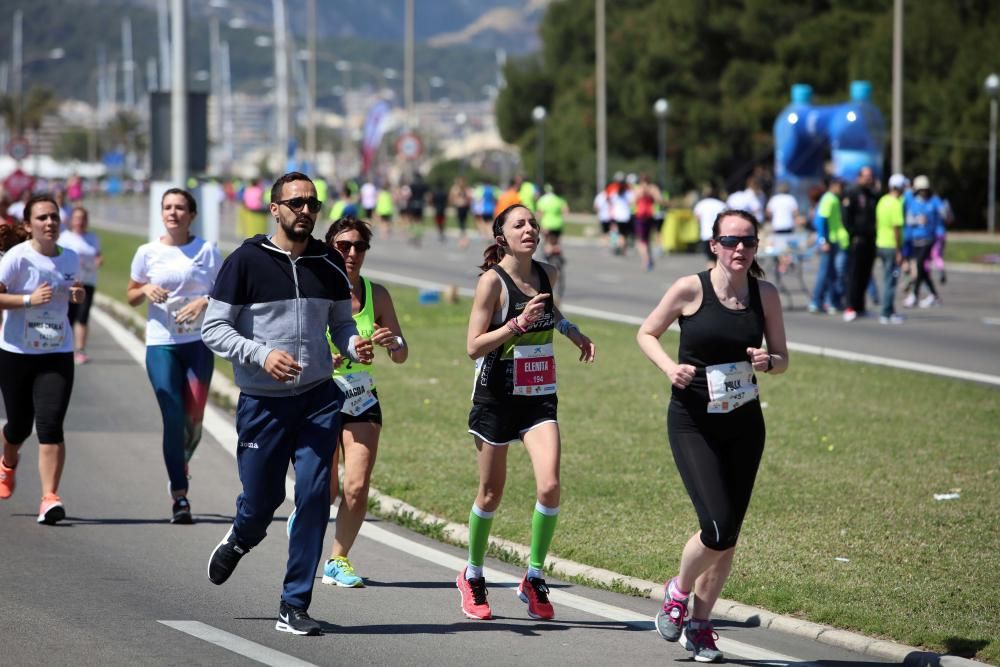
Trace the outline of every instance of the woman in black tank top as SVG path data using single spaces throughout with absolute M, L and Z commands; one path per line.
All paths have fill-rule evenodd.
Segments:
M 725 210 L 715 220 L 710 248 L 718 261 L 713 269 L 676 280 L 640 328 L 636 340 L 647 357 L 671 380 L 672 396 L 668 411 L 668 436 L 677 468 L 698 515 L 700 530 L 689 539 L 681 556 L 679 575 L 667 582 L 663 606 L 656 619 L 657 630 L 667 641 L 678 641 L 682 635 L 697 661 L 721 661 L 709 617 L 730 570 L 741 525 L 748 506 L 764 445 L 765 431 L 758 395 L 756 372 L 783 373 L 789 365 L 780 299 L 774 285 L 759 279 L 764 274 L 754 259 L 758 238 L 757 218 L 743 211 Z M 664 351 L 658 340 L 674 321 L 680 322 L 681 334 L 677 362 Z
M 500 212 L 493 224 L 494 243 L 485 251 L 468 326 L 467 353 L 477 362 L 469 427 L 478 451 L 479 487 L 469 518 L 469 556 L 467 566 L 457 575 L 456 584 L 460 592 L 462 613 L 469 618 L 487 620 L 493 617 L 488 603 L 483 566 L 493 517 L 501 501 L 506 478 L 508 443 L 521 439 L 535 470 L 536 497 L 528 571 L 517 588 L 517 596 L 526 604 L 529 617 L 546 620 L 554 617 L 542 569 L 556 527 L 560 497 L 559 469 L 561 442 L 557 419 L 556 370 L 552 341 L 554 329 L 567 336 L 580 351 L 580 361 L 593 362 L 596 346 L 570 322 L 564 319 L 552 300 L 551 286 L 558 277 L 555 268 L 532 260 L 539 241 L 539 226 L 530 210 L 521 205 L 513 205 Z

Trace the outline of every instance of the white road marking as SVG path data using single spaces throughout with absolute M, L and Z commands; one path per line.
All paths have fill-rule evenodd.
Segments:
M 457 574 L 466 564 L 465 560 L 421 543 L 408 539 L 366 521 L 361 528 L 362 536 L 410 555 L 417 557 Z M 550 594 L 553 603 L 638 628 L 654 630 L 651 616 L 611 605 L 561 590 L 552 590 Z M 267 664 L 309 664 L 298 661 L 294 663 L 269 662 L 242 652 L 254 646 L 279 656 L 284 655 L 207 625 L 191 621 L 159 621 L 165 624 Z M 727 638 L 720 638 L 718 645 L 727 655 L 776 664 L 796 663 L 800 667 L 807 667 L 811 664 L 800 659 Z M 230 417 L 211 404 L 206 407 L 203 427 L 235 460 L 236 454 L 237 433 Z M 112 337 L 142 366 L 145 361 L 145 347 L 127 330 L 111 317 L 98 308 L 91 312 L 99 325 L 108 330 Z M 491 583 L 514 589 L 520 582 L 520 578 L 498 571 L 491 570 L 489 578 Z M 285 477 L 286 498 L 294 498 L 294 480 Z M 233 644 L 227 645 L 221 641 L 228 637 Z M 208 634 L 218 640 L 209 639 Z
M 276 667 L 316 667 L 314 663 L 310 663 L 203 623 L 195 621 L 158 620 L 158 622 L 175 630 L 182 632 L 263 664 Z
M 985 317 L 981 319 L 983 323 L 989 325 L 996 325 L 1000 326 L 1000 318 L 995 318 Z

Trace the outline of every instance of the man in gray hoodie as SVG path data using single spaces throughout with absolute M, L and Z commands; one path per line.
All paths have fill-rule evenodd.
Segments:
M 276 509 L 285 499 L 284 480 L 290 460 L 295 467 L 295 519 L 289 537 L 289 554 L 276 629 L 300 635 L 320 635 L 322 626 L 307 615 L 329 515 L 330 466 L 338 439 L 342 394 L 331 379 L 333 367 L 325 332 L 354 361 L 369 363 L 373 355 L 372 342 L 359 336 L 351 312 L 351 289 L 341 256 L 311 236 L 321 204 L 311 179 L 293 171 L 280 177 L 272 186 L 270 212 L 279 225 L 273 236 L 258 235 L 247 240 L 224 261 L 214 286 L 202 328 L 203 340 L 210 349 L 233 363 L 235 380 L 241 391 L 237 407 L 238 467 L 244 491 L 237 498 L 234 524 L 213 552 L 208 565 L 208 578 L 219 586 L 229 578 L 242 556 L 262 541 Z

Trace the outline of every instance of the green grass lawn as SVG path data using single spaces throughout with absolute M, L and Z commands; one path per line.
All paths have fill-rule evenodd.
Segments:
M 1000 603 L 1000 503 L 1000 403 L 996 389 L 925 375 L 797 354 L 787 375 L 760 378 L 769 438 L 732 575 L 723 593 L 728 598 L 875 636 L 1000 663 L 1000 638 L 995 627 Z M 598 344 L 598 362 L 591 367 L 578 364 L 569 343 L 557 335 L 563 443 L 561 517 L 551 552 L 567 558 L 644 579 L 661 580 L 675 574 L 682 545 L 697 527 L 695 513 L 676 473 L 664 430 L 669 381 L 645 360 L 634 342 L 634 327 L 581 318 L 578 323 Z M 469 299 L 456 304 L 418 305 L 415 289 L 391 287 L 411 353 L 408 363 L 397 367 L 379 355 L 376 374 L 386 420 L 373 485 L 420 508 L 456 522 L 465 522 L 477 488 L 475 451 L 466 429 L 473 365 L 464 352 Z M 528 544 L 535 490 L 529 462 L 521 447 L 512 447 L 505 499 L 494 523 L 495 535 Z M 128 266 L 138 238 L 101 232 L 107 259 L 98 288 L 123 299 Z M 959 490 L 959 500 L 935 501 L 932 494 Z M 663 343 L 675 355 L 678 337 L 668 333 Z
M 1000 242 L 983 242 L 958 240 L 949 238 L 946 245 L 944 254 L 946 262 L 982 262 L 984 257 L 988 255 L 1000 255 Z

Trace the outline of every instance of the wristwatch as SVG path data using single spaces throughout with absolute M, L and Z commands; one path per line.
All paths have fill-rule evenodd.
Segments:
M 405 340 L 400 336 L 395 336 L 394 341 L 397 346 L 389 350 L 391 352 L 397 351 L 406 347 Z
M 767 368 L 765 369 L 765 373 L 766 373 L 770 372 L 773 368 L 773 356 L 770 354 L 768 354 L 768 359 Z

